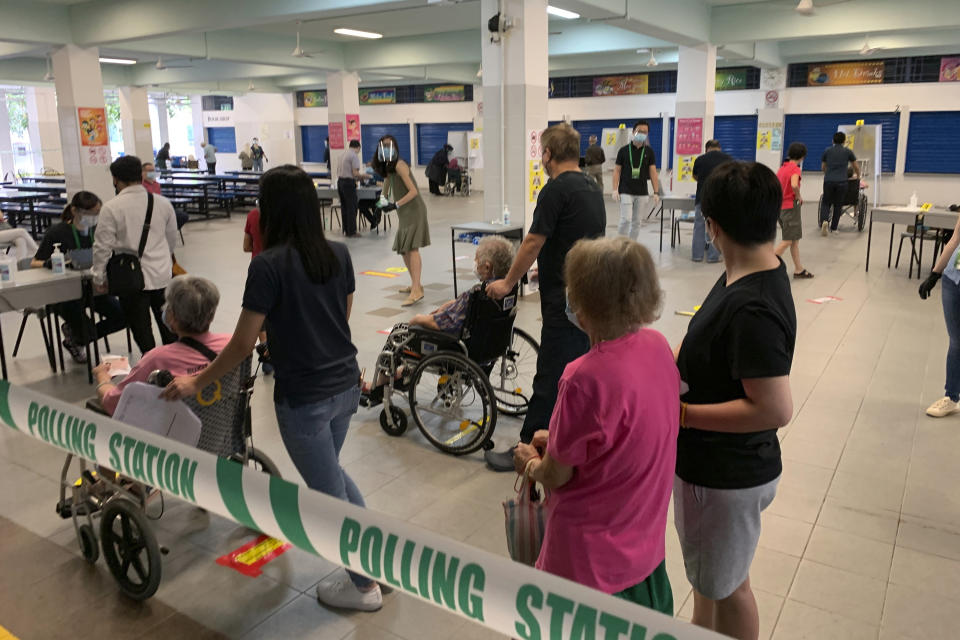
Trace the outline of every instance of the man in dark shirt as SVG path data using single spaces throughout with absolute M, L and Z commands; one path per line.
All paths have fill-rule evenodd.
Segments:
M 734 158 L 722 152 L 721 144 L 716 139 L 710 139 L 705 146 L 705 153 L 695 159 L 692 173 L 697 185 L 695 203 L 695 216 L 692 245 L 692 260 L 696 262 L 704 261 L 704 252 L 708 263 L 715 263 L 721 260 L 720 252 L 706 236 L 705 223 L 700 204 L 703 186 L 711 172 L 718 166 Z
M 542 322 L 541 339 L 533 390 L 520 436 L 522 442 L 529 443 L 537 430 L 547 429 L 557 396 L 559 380 L 567 364 L 586 353 L 590 346 L 588 337 L 567 320 L 564 269 L 566 254 L 579 239 L 604 236 L 606 214 L 602 191 L 579 168 L 579 135 L 569 124 L 561 123 L 545 129 L 541 139 L 543 166 L 550 179 L 539 195 L 531 226 L 506 277 L 487 285 L 487 295 L 500 300 L 509 293 L 537 260 L 538 264 Z M 513 448 L 501 453 L 485 452 L 485 460 L 495 471 L 513 471 Z
M 647 180 L 653 185 L 653 196 L 655 203 L 659 198 L 659 178 L 656 165 L 656 154 L 648 144 L 649 122 L 640 119 L 633 127 L 632 141 L 620 149 L 615 162 L 613 177 L 613 197 L 620 205 L 620 217 L 618 234 L 636 240 L 639 233 L 641 211 L 648 203 L 648 193 Z
M 833 135 L 833 145 L 825 150 L 822 156 L 821 163 L 824 176 L 823 194 L 820 211 L 820 223 L 822 235 L 827 236 L 829 223 L 829 231 L 837 231 L 839 220 L 842 212 L 843 200 L 846 193 L 848 177 L 847 172 L 848 164 L 852 163 L 854 171 L 853 179 L 860 180 L 860 168 L 855 155 L 852 150 L 844 146 L 846 135 L 842 132 L 838 132 Z M 830 209 L 832 205 L 833 211 L 832 222 L 830 218 Z
M 602 177 L 603 169 L 602 165 L 606 160 L 604 152 L 595 135 L 589 136 L 589 145 L 585 152 L 585 171 L 587 175 L 595 180 L 603 191 L 603 184 Z

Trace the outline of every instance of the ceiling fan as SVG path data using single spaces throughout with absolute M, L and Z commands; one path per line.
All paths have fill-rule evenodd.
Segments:
M 315 55 L 325 53 L 325 51 L 305 52 L 301 45 L 301 29 L 302 21 L 296 21 L 297 28 L 296 33 L 296 45 L 294 49 L 291 53 L 291 57 L 302 58 L 311 58 Z
M 839 4 L 851 1 L 852 0 L 817 0 L 816 6 L 813 0 L 799 0 L 795 7 L 795 11 L 800 14 L 805 16 L 809 16 L 814 14 L 816 8 L 820 7 L 821 8 L 830 5 Z
M 864 42 L 862 47 L 859 51 L 859 54 L 863 56 L 868 56 L 880 51 L 884 47 L 874 47 L 869 44 L 869 36 L 865 34 Z
M 658 66 L 659 62 L 655 59 L 655 50 L 651 48 L 650 51 L 650 57 L 646 64 L 647 67 L 653 67 Z
M 179 59 L 183 62 L 186 62 L 186 64 L 169 64 L 165 62 L 162 56 L 158 56 L 158 59 L 155 68 L 158 70 L 164 70 L 170 68 L 192 68 L 192 58 Z

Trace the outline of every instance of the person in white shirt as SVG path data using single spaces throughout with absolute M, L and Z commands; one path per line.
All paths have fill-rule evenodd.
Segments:
M 164 289 L 172 277 L 172 254 L 177 236 L 176 216 L 172 205 L 163 195 L 153 195 L 153 211 L 145 248 L 140 260 L 145 286 L 143 291 L 118 298 L 136 343 L 144 355 L 156 345 L 150 319 L 151 308 L 164 345 L 175 341 L 176 337 L 163 322 Z M 106 272 L 107 263 L 114 253 L 137 254 L 148 208 L 148 193 L 142 184 L 142 163 L 136 156 L 123 156 L 112 163 L 110 168 L 117 195 L 102 206 L 94 237 L 93 264 L 93 279 L 98 293 L 105 293 L 107 289 Z
M 204 157 L 209 174 L 212 175 L 216 174 L 216 166 L 217 160 L 216 156 L 217 150 L 215 146 L 204 141 L 200 143 L 204 153 Z

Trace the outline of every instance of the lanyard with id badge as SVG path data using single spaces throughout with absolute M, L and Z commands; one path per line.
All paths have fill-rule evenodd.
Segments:
M 644 144 L 641 152 L 640 163 L 638 167 L 634 167 L 633 163 L 632 156 L 633 143 L 629 143 L 628 148 L 629 157 L 631 170 L 631 178 L 637 180 L 641 178 L 641 170 L 643 166 L 646 145 Z

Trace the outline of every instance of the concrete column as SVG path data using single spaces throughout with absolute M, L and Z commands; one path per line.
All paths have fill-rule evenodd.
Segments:
M 340 71 L 327 74 L 328 124 L 328 133 L 331 143 L 330 147 L 331 167 L 332 178 L 335 182 L 340 160 L 351 139 L 348 133 L 347 115 L 359 115 L 358 75 L 352 72 Z M 342 144 L 339 149 L 335 144 L 337 140 L 336 136 L 333 132 L 338 126 L 342 132 Z M 375 150 L 371 149 L 361 149 L 361 157 L 366 158 L 371 157 Z M 416 160 L 411 155 L 411 163 Z
M 206 141 L 206 134 L 203 115 L 202 104 L 202 96 L 194 94 L 191 98 L 191 108 L 193 131 L 193 154 L 200 168 L 205 167 L 203 150 L 201 146 L 201 142 Z
M 675 120 L 674 171 L 673 192 L 680 194 L 693 194 L 696 190 L 696 183 L 684 168 L 692 166 L 693 158 L 702 153 L 704 142 L 713 137 L 715 102 L 716 47 L 708 44 L 691 47 L 679 46 L 678 73 Z M 685 138 L 685 133 L 692 130 L 686 123 L 691 123 L 695 129 L 699 129 L 699 145 L 694 154 L 693 148 L 685 149 L 690 140 Z M 669 135 L 667 129 L 664 135 Z
M 28 132 L 34 169 L 38 174 L 44 167 L 64 173 L 64 162 L 57 106 L 57 93 L 53 87 L 24 87 L 28 121 Z M 102 90 L 99 103 L 103 104 Z
M 66 45 L 53 53 L 52 60 L 55 79 L 57 110 L 64 170 L 68 196 L 80 190 L 92 191 L 105 201 L 114 195 L 114 189 L 109 169 L 111 160 L 105 110 L 105 102 L 98 47 L 86 48 L 73 45 Z M 91 137 L 81 129 L 78 109 L 103 109 L 102 133 L 107 146 L 84 144 Z
M 145 87 L 120 87 L 118 93 L 121 118 L 121 128 L 123 139 L 124 151 L 125 155 L 135 155 L 143 161 L 150 161 L 153 157 L 153 150 L 147 90 Z
M 161 146 L 169 141 L 169 116 L 167 108 L 166 98 L 159 98 L 156 100 L 158 119 L 159 144 Z
M 16 175 L 15 160 L 12 143 L 8 109 L 6 99 L 6 92 L 0 89 L 0 177 L 5 177 L 8 172 L 12 175 Z
M 785 94 L 786 82 L 786 67 L 777 69 L 765 69 L 761 71 L 761 86 L 762 93 L 757 112 L 758 116 L 758 141 L 759 145 L 756 152 L 756 161 L 765 165 L 775 171 L 779 169 L 786 155 L 786 150 L 783 146 Z
M 548 47 L 547 0 L 504 0 L 502 17 L 511 25 L 497 42 L 493 42 L 487 27 L 488 20 L 498 12 L 498 0 L 481 0 L 483 91 L 484 220 L 489 221 L 500 218 L 505 206 L 509 208 L 512 224 L 520 223 L 529 228 L 536 202 L 536 192 L 531 190 L 531 177 L 543 170 L 540 166 L 539 135 L 547 125 L 548 73 Z

